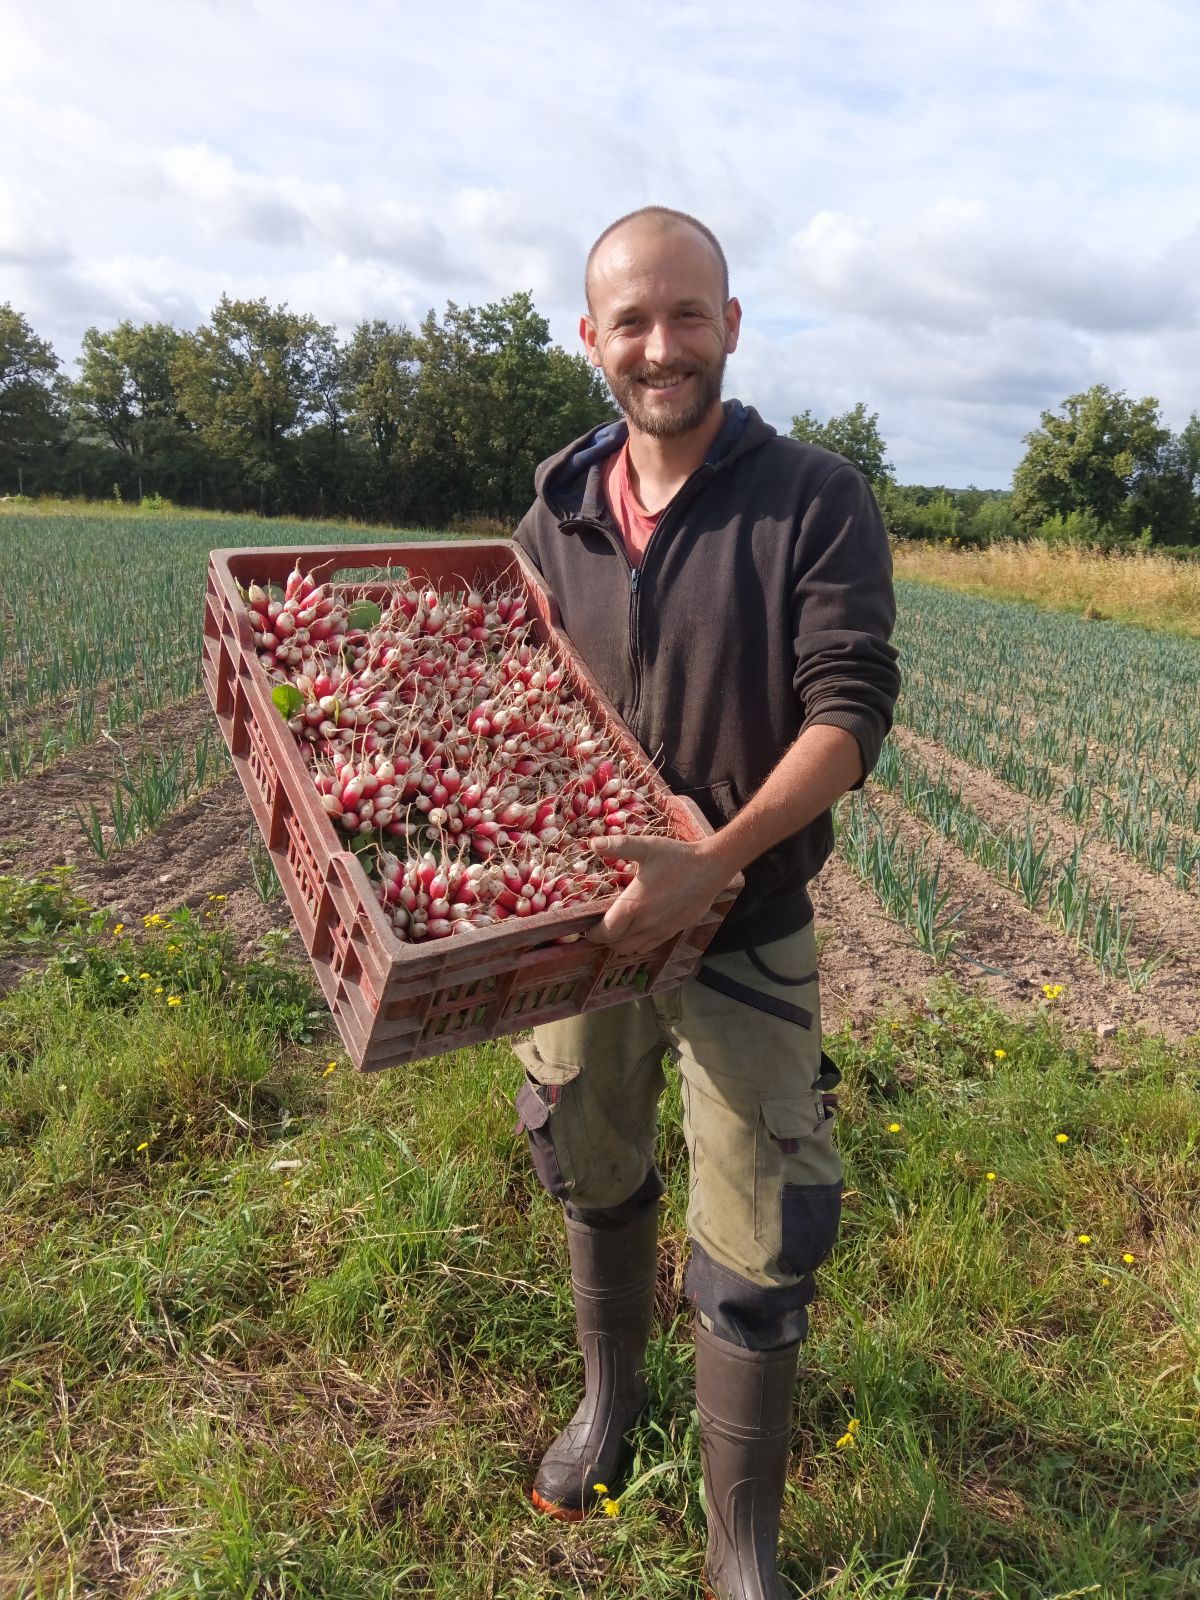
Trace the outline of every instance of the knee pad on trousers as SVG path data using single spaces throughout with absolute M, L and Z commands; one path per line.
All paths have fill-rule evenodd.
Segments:
M 562 1203 L 567 1214 L 572 1220 L 593 1228 L 620 1228 L 635 1220 L 664 1194 L 664 1186 L 656 1167 L 652 1165 L 639 1186 L 632 1194 L 614 1206 L 601 1208 L 576 1207 L 570 1200 L 570 1186 L 562 1172 L 555 1149 L 550 1124 L 550 1107 L 556 1096 L 557 1086 L 541 1086 L 528 1077 L 517 1093 L 515 1103 L 519 1116 L 517 1131 L 524 1130 L 527 1136 L 534 1169 L 543 1188 Z
M 685 1278 L 685 1293 L 707 1326 L 717 1336 L 743 1348 L 764 1351 L 778 1348 L 805 1339 L 808 1329 L 807 1307 L 815 1296 L 815 1277 L 810 1271 L 791 1285 L 765 1286 L 754 1283 L 715 1261 L 694 1239 Z

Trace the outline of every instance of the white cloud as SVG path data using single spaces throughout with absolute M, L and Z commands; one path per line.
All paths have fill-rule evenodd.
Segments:
M 652 200 L 702 215 L 722 235 L 746 315 L 743 349 L 730 365 L 730 384 L 780 426 L 805 405 L 826 412 L 865 399 L 879 417 L 902 477 L 1004 483 L 1039 412 L 1094 380 L 1158 395 L 1176 425 L 1196 404 L 1200 222 L 1192 152 L 1200 146 L 1200 18 L 1188 0 L 1144 0 L 1135 15 L 1117 1 L 915 0 L 903 9 L 872 0 L 836 9 L 816 0 L 747 0 L 736 15 L 696 0 L 545 7 L 533 0 L 439 8 L 348 0 L 334 12 L 316 0 L 126 0 L 115 10 L 72 0 L 41 8 L 0 0 L 7 58 L 21 69 L 0 92 L 0 148 L 17 152 L 0 191 L 0 301 L 10 297 L 68 360 L 88 323 L 164 315 L 184 326 L 204 317 L 222 291 L 285 301 L 347 328 L 364 315 L 414 320 L 430 308 L 530 289 L 557 337 L 573 349 L 585 248 L 612 216 Z

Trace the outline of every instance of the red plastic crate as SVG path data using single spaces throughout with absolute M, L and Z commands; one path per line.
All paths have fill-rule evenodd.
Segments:
M 272 685 L 259 661 L 239 583 L 283 584 L 297 560 L 322 583 L 354 569 L 392 568 L 397 579 L 410 576 L 437 588 L 459 588 L 501 577 L 525 586 L 532 635 L 551 648 L 578 695 L 652 790 L 676 837 L 696 840 L 712 832 L 696 804 L 669 792 L 564 634 L 556 604 L 518 547 L 506 542 L 433 541 L 424 543 L 216 550 L 209 557 L 202 670 L 209 698 L 345 1047 L 357 1068 L 374 1071 L 516 1032 L 533 1025 L 672 988 L 689 977 L 742 885 L 738 877 L 700 922 L 636 962 L 584 940 L 562 945 L 557 938 L 593 927 L 611 900 L 547 911 L 464 935 L 415 945 L 396 940 L 370 880 L 324 810 L 293 735 L 269 697 Z M 388 582 L 371 589 L 376 600 L 386 595 Z

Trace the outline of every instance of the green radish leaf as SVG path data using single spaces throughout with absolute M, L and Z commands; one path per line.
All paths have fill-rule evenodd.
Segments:
M 360 599 L 350 606 L 347 619 L 350 626 L 356 629 L 367 630 L 379 624 L 382 614 L 380 607 L 368 599 Z
M 286 720 L 300 712 L 304 705 L 304 698 L 298 689 L 290 684 L 280 684 L 273 689 L 271 699 Z

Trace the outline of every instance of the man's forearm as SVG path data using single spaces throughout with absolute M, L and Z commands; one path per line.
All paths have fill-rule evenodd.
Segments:
M 757 792 L 735 818 L 706 841 L 702 851 L 728 868 L 730 878 L 786 837 L 803 829 L 863 777 L 863 760 L 857 739 L 843 728 L 817 724 L 806 729 L 789 748 Z

